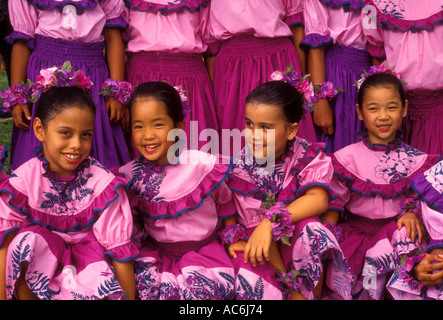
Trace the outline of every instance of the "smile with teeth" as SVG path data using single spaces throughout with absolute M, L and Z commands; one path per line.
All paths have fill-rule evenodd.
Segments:
M 390 125 L 379 125 L 378 128 L 383 131 L 385 131 L 389 129 L 390 127 Z
M 144 147 L 147 152 L 151 152 L 156 150 L 155 149 L 160 145 L 158 144 L 152 144 L 150 145 L 145 145 Z
M 64 155 L 68 161 L 73 162 L 77 162 L 81 157 L 81 155 L 79 154 L 69 154 L 65 153 Z

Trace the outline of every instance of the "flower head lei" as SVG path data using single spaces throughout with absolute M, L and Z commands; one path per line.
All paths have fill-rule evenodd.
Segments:
M 315 109 L 314 105 L 319 99 L 324 98 L 331 98 L 335 97 L 338 93 L 343 92 L 343 89 L 338 87 L 334 87 L 333 83 L 329 81 L 317 84 L 313 84 L 310 80 L 310 74 L 307 74 L 303 77 L 290 66 L 284 72 L 280 71 L 274 71 L 271 75 L 271 80 L 276 81 L 282 81 L 286 82 L 297 89 L 304 97 L 303 102 L 303 107 L 306 112 L 310 112 Z
M 407 84 L 405 81 L 400 78 L 400 74 L 395 71 L 394 67 L 391 67 L 386 63 L 379 65 L 374 65 L 370 67 L 369 71 L 365 70 L 360 79 L 353 84 L 358 87 L 356 88 L 360 91 L 361 86 L 366 79 L 370 76 L 375 74 L 384 73 L 390 74 L 395 76 L 396 77 L 405 85 Z
M 50 68 L 42 69 L 36 79 L 35 83 L 28 79 L 26 82 L 22 82 L 14 85 L 10 88 L 0 93 L 0 102 L 4 112 L 8 112 L 17 104 L 25 104 L 35 102 L 40 98 L 41 94 L 47 91 L 52 87 L 78 87 L 86 91 L 92 88 L 93 84 L 89 77 L 81 70 L 74 70 L 68 60 L 60 67 L 54 66 Z
M 191 111 L 190 104 L 189 106 L 188 99 L 188 90 L 184 90 L 181 84 L 177 86 L 174 86 L 174 87 L 179 94 L 182 102 L 182 107 L 184 116 L 188 115 Z

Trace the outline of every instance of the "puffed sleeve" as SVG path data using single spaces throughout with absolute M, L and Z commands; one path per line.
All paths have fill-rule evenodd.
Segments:
M 290 26 L 298 24 L 304 25 L 303 7 L 303 1 L 305 0 L 282 0 L 282 2 L 285 8 L 285 22 Z
M 100 5 L 105 15 L 106 19 L 105 28 L 110 27 L 126 29 L 128 25 L 126 18 L 124 1 L 120 0 L 103 0 L 105 1 L 100 1 Z
M 307 164 L 303 170 L 299 173 L 298 178 L 299 184 L 299 188 L 297 192 L 297 196 L 300 196 L 304 194 L 308 188 L 315 186 L 320 186 L 325 188 L 328 192 L 330 201 L 332 198 L 332 193 L 330 188 L 330 184 L 333 174 L 333 169 L 332 165 L 331 160 L 323 151 L 319 151 L 318 155 Z
M 11 231 L 19 229 L 27 220 L 26 215 L 20 212 L 19 207 L 11 204 L 14 203 L 19 202 L 23 203 L 26 202 L 25 196 L 14 190 L 10 184 L 7 176 L 3 175 L 0 179 L 0 246 L 2 245 L 6 235 Z
M 215 190 L 213 194 L 213 198 L 216 203 L 217 207 L 218 215 L 219 218 L 224 219 L 234 216 L 236 212 L 235 205 L 233 199 L 232 193 L 225 182 L 222 182 L 219 187 Z
M 210 22 L 210 2 L 207 7 L 200 7 L 200 27 L 199 29 L 200 35 L 203 41 L 208 47 L 205 53 L 206 56 L 216 56 L 220 48 L 221 42 L 215 39 L 212 32 L 212 28 Z
M 349 189 L 344 182 L 340 181 L 338 175 L 334 174 L 330 182 L 330 187 L 332 194 L 332 199 L 329 204 L 328 209 L 329 210 L 340 211 L 338 212 L 344 213 L 344 209 L 347 203 L 350 201 L 351 193 Z
M 128 198 L 123 183 L 116 186 L 114 191 L 116 195 L 107 205 L 94 225 L 93 230 L 95 236 L 101 245 L 107 250 L 105 254 L 115 260 L 121 262 L 135 259 L 140 254 L 134 243 L 132 243 L 133 223 L 131 210 Z
M 304 0 L 304 7 L 305 37 L 301 43 L 301 47 L 307 48 L 311 47 L 314 48 L 322 46 L 326 46 L 332 44 L 333 40 L 328 26 L 329 16 L 326 6 L 322 4 L 319 0 Z
M 38 11 L 36 7 L 30 4 L 25 0 L 14 0 L 8 2 L 9 9 L 9 13 L 11 24 L 14 30 L 6 39 L 11 44 L 16 40 L 22 39 L 28 41 L 28 46 L 32 49 L 33 45 L 31 40 L 35 37 L 35 31 L 38 25 Z
M 362 9 L 361 14 L 361 18 L 363 26 L 363 32 L 368 41 L 368 51 L 371 56 L 375 58 L 383 60 L 386 56 L 384 46 L 384 42 L 383 29 L 379 27 L 376 23 L 375 18 L 376 13 L 375 11 L 375 7 L 373 7 L 374 12 L 370 11 L 370 6 L 367 6 Z

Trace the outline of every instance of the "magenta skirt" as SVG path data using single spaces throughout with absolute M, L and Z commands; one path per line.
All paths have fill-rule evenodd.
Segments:
M 409 102 L 407 117 L 404 119 L 402 129 L 405 133 L 405 142 L 414 147 L 426 153 L 435 154 L 443 154 L 443 90 L 436 91 L 424 90 L 419 91 L 411 91 L 407 92 L 406 97 Z
M 188 149 L 199 149 L 208 144 L 207 139 L 199 134 L 205 129 L 213 129 L 216 133 L 218 129 L 215 110 L 214 95 L 211 81 L 201 54 L 179 53 L 171 54 L 159 52 L 138 52 L 130 54 L 126 66 L 126 72 L 127 80 L 135 86 L 144 82 L 153 81 L 164 81 L 173 86 L 182 85 L 183 89 L 188 91 L 189 96 L 188 100 L 191 110 L 190 114 L 185 119 L 185 130 Z M 138 155 L 136 151 L 134 157 Z
M 223 42 L 214 62 L 214 90 L 219 132 L 224 129 L 238 129 L 241 133 L 245 128 L 245 101 L 248 94 L 259 85 L 270 80 L 271 74 L 275 71 L 285 71 L 287 67 L 291 66 L 300 73 L 300 61 L 294 46 L 290 39 L 285 37 L 277 38 L 259 38 L 248 35 L 234 37 Z M 306 113 L 306 119 L 301 121 L 297 135 L 315 143 L 316 138 L 311 115 Z M 220 149 L 223 154 L 234 156 L 236 155 L 229 154 L 222 145 Z M 231 147 L 229 153 L 233 150 Z

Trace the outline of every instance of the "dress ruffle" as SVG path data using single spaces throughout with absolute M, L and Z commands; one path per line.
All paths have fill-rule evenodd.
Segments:
M 142 0 L 124 0 L 125 4 L 128 8 L 144 12 L 149 11 L 156 13 L 160 12 L 163 15 L 168 15 L 170 11 L 181 13 L 186 9 L 192 12 L 198 11 L 201 6 L 207 7 L 209 0 L 179 0 L 174 2 L 170 1 L 167 5 L 150 2 Z
M 352 9 L 353 10 L 357 10 L 362 8 L 363 4 L 362 0 L 320 0 L 321 3 L 331 6 L 333 8 L 343 7 L 346 10 Z
M 424 175 L 420 175 L 412 179 L 411 186 L 418 195 L 420 199 L 427 203 L 430 207 L 439 212 L 443 212 L 443 197 L 429 182 Z
M 401 18 L 396 17 L 392 15 L 388 15 L 381 12 L 378 7 L 374 4 L 373 0 L 362 0 L 364 5 L 371 5 L 375 7 L 376 11 L 377 25 L 382 28 L 385 29 L 397 30 L 403 32 L 410 31 L 414 33 L 423 30 L 433 30 L 435 23 L 443 23 L 443 9 L 436 13 L 428 17 L 423 19 L 411 20 L 405 20 Z
M 312 159 L 314 159 L 319 153 L 324 151 L 324 143 L 312 143 L 304 155 L 301 161 L 298 161 L 291 169 L 291 175 L 293 178 L 289 184 L 278 193 L 277 201 L 286 202 L 292 202 L 299 195 L 300 191 L 297 176 Z M 266 195 L 266 190 L 260 190 L 255 183 L 247 181 L 236 175 L 230 175 L 227 184 L 231 191 L 247 196 L 253 195 L 257 199 L 265 199 Z M 282 156 L 281 161 L 285 161 L 285 159 L 292 156 L 295 153 L 291 150 Z M 325 185 L 329 189 L 330 188 Z
M 79 16 L 84 13 L 85 9 L 94 8 L 98 5 L 96 0 L 81 0 L 77 1 L 69 0 L 63 0 L 59 1 L 55 0 L 26 0 L 30 5 L 34 5 L 41 10 L 51 10 L 55 8 L 62 12 L 64 7 L 68 5 L 74 6 L 76 8 L 76 12 Z
M 68 216 L 55 215 L 51 215 L 29 207 L 28 202 L 28 197 L 15 189 L 10 183 L 8 179 L 2 179 L 0 182 L 0 192 L 6 193 L 10 195 L 10 198 L 8 202 L 11 207 L 18 210 L 27 217 L 27 220 L 31 222 L 55 231 L 64 232 L 77 232 L 90 227 L 96 222 L 100 215 L 112 202 L 116 200 L 119 196 L 116 190 L 122 186 L 127 189 L 129 185 L 126 179 L 119 177 L 115 177 L 103 191 L 96 197 L 88 208 L 77 214 Z
M 106 255 L 110 257 L 114 260 L 120 262 L 130 261 L 133 260 L 137 259 L 140 255 L 139 251 L 135 245 L 136 244 L 130 243 L 112 248 L 105 252 L 105 256 Z
M 370 181 L 363 180 L 361 179 L 351 172 L 339 162 L 334 154 L 330 155 L 334 169 L 334 173 L 342 183 L 344 181 L 350 190 L 363 196 L 374 197 L 378 195 L 385 199 L 392 199 L 397 197 L 402 194 L 406 194 L 412 192 L 409 188 L 411 179 L 416 176 L 423 173 L 437 163 L 438 163 L 441 157 L 440 155 L 428 155 L 422 166 L 411 175 L 405 179 L 388 184 L 377 184 Z
M 136 195 L 130 196 L 131 202 L 131 207 L 136 210 L 152 219 L 169 218 L 176 218 L 180 216 L 184 213 L 195 209 L 201 205 L 205 199 L 211 195 L 227 178 L 232 166 L 232 159 L 229 165 L 222 164 L 221 162 L 216 163 L 211 171 L 207 174 L 196 188 L 191 192 L 178 199 L 170 201 L 158 202 L 150 201 Z M 233 210 L 235 207 L 227 205 L 224 209 L 227 210 Z M 165 167 L 159 167 L 161 172 Z
M 302 41 L 300 45 L 303 49 L 314 48 L 320 47 L 322 46 L 327 47 L 333 44 L 333 39 L 331 36 L 327 35 L 322 35 L 314 33 L 306 36 Z

